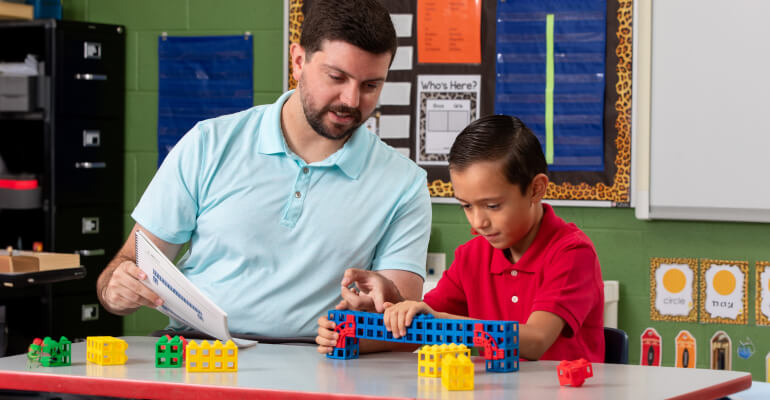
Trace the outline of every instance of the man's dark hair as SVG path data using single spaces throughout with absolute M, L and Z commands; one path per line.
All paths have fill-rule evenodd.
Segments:
M 547 164 L 540 144 L 536 137 L 524 123 L 515 117 L 504 115 L 491 115 L 476 120 L 469 124 L 457 137 L 449 153 L 449 170 L 462 171 L 474 163 L 488 161 L 502 161 L 503 173 L 510 183 L 519 185 L 523 195 L 527 188 L 537 174 L 547 172 Z
M 346 42 L 373 54 L 382 54 L 389 51 L 392 60 L 397 48 L 397 40 L 396 35 L 389 12 L 378 0 L 313 0 L 305 15 L 303 23 L 300 44 L 305 50 L 309 58 L 320 49 L 324 40 Z

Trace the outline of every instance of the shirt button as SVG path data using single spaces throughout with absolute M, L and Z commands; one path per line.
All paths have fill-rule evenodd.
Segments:
M 516 277 L 517 275 L 517 271 L 515 270 L 513 270 L 510 272 L 511 276 Z
M 519 299 L 518 298 L 517 296 L 513 296 L 511 299 L 511 300 L 513 303 L 517 303 Z
M 302 197 L 301 196 L 301 192 L 300 191 L 296 191 L 295 193 L 295 197 L 298 198 Z
M 308 167 L 304 167 L 302 170 L 303 173 L 306 174 L 309 172 L 309 168 Z

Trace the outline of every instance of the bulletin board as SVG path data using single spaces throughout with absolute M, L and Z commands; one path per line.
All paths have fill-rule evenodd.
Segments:
M 464 108 L 471 114 L 471 120 L 486 115 L 495 114 L 497 75 L 497 1 L 483 0 L 480 6 L 480 56 L 474 60 L 472 48 L 464 53 L 472 54 L 467 59 L 453 62 L 420 62 L 418 21 L 427 7 L 443 3 L 432 0 L 384 0 L 383 3 L 392 15 L 411 15 L 411 34 L 398 36 L 398 47 L 412 47 L 410 69 L 390 69 L 386 84 L 396 84 L 402 92 L 409 90 L 409 103 L 382 104 L 375 111 L 373 118 L 367 123 L 374 132 L 379 124 L 391 116 L 408 116 L 408 131 L 395 137 L 384 131 L 379 136 L 388 144 L 408 155 L 427 171 L 430 194 L 435 202 L 454 195 L 445 161 L 442 157 L 424 153 L 426 121 L 426 107 L 438 100 Z M 549 168 L 550 181 L 546 199 L 559 200 L 581 200 L 590 205 L 594 201 L 597 205 L 628 206 L 630 202 L 631 138 L 632 0 L 606 0 L 606 16 L 603 105 L 599 138 L 603 144 L 601 166 L 592 170 L 561 170 Z M 313 0 L 289 0 L 288 46 L 299 41 L 304 12 Z M 461 87 L 470 89 L 460 93 L 443 93 L 424 89 L 429 86 L 424 82 L 431 77 L 439 78 L 436 84 L 440 84 L 442 75 L 449 84 L 452 78 L 458 78 Z M 291 73 L 291 62 L 287 60 L 289 72 L 288 89 L 297 87 Z M 560 1 L 552 1 L 553 12 L 558 18 Z M 473 91 L 474 85 L 478 85 L 478 95 Z M 466 120 L 454 119 L 455 125 Z M 478 3 L 470 0 L 466 4 Z

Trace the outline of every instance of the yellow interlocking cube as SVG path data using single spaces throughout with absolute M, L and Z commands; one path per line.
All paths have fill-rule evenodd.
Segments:
M 186 370 L 189 372 L 230 372 L 237 371 L 238 367 L 238 348 L 233 342 L 229 340 L 223 345 L 218 339 L 212 344 L 204 340 L 199 344 L 194 341 L 190 341 L 185 348 L 186 354 Z
M 108 336 L 89 336 L 87 339 L 87 352 L 86 357 L 89 362 L 101 365 L 121 365 L 126 363 L 127 358 L 126 356 L 127 344 L 124 340 Z
M 442 365 L 441 382 L 444 387 L 449 390 L 474 390 L 474 365 L 467 355 L 460 354 L 456 357 L 452 355 L 443 356 Z
M 442 358 L 447 355 L 457 356 L 462 354 L 470 358 L 470 350 L 466 345 L 451 344 L 433 345 L 427 345 L 422 347 L 418 353 L 418 376 L 425 377 L 434 377 L 438 378 L 442 376 Z

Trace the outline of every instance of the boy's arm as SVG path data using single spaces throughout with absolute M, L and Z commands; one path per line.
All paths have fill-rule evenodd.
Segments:
M 520 355 L 525 358 L 531 360 L 538 360 L 553 344 L 565 328 L 566 324 L 564 320 L 556 314 L 545 311 L 534 311 L 525 324 L 520 325 L 519 330 L 519 347 Z

